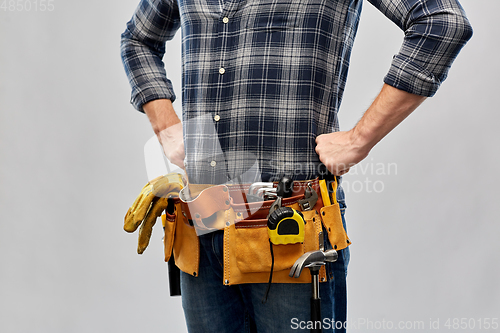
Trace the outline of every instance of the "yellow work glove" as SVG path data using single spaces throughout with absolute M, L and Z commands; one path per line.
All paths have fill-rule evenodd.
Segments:
M 169 197 L 177 197 L 179 192 L 183 187 L 183 183 L 182 176 L 177 173 L 171 173 L 157 178 L 156 178 L 144 186 L 140 194 L 128 210 L 124 220 L 124 230 L 128 232 L 134 232 L 140 226 L 139 232 L 137 253 L 142 254 L 147 247 L 150 239 L 153 227 L 157 219 L 167 207 Z

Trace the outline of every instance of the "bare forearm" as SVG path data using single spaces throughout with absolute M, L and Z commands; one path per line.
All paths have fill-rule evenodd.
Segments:
M 168 99 L 157 99 L 143 105 L 143 109 L 151 122 L 151 125 L 169 161 L 184 169 L 184 164 L 183 162 L 185 154 L 184 150 L 182 125 L 172 106 L 172 102 Z
M 427 97 L 412 94 L 395 88 L 389 85 L 385 84 L 377 97 L 358 123 L 352 130 L 352 134 L 356 145 L 363 150 L 370 150 L 384 137 L 414 111 Z
M 385 84 L 380 93 L 355 127 L 349 131 L 343 131 L 320 135 L 316 139 L 316 150 L 320 159 L 327 167 L 331 172 L 337 175 L 341 175 L 349 171 L 350 168 L 364 159 L 375 145 L 418 107 L 426 98 L 426 97 L 416 95 L 408 93 Z
M 162 131 L 176 124 L 181 123 L 173 108 L 171 100 L 167 99 L 158 99 L 147 103 L 143 105 L 143 109 L 148 117 L 148 118 L 155 133 L 157 136 Z

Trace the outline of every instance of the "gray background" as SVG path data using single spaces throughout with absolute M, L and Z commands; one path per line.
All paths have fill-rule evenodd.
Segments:
M 167 269 L 162 260 L 161 228 L 157 226 L 149 249 L 141 257 L 136 254 L 136 234 L 126 234 L 122 229 L 123 215 L 147 180 L 143 156 L 144 143 L 153 135 L 146 117 L 129 106 L 129 89 L 119 56 L 119 38 L 138 1 L 68 1 L 54 0 L 54 11 L 0 9 L 0 332 L 181 332 L 185 331 L 180 299 L 168 297 Z M 460 55 L 440 91 L 378 145 L 366 160 L 344 180 L 349 183 L 347 216 L 352 255 L 349 273 L 349 318 L 352 323 L 372 322 L 373 330 L 361 325 L 352 331 L 371 332 L 385 321 L 393 323 L 423 321 L 428 332 L 430 321 L 440 320 L 437 331 L 450 332 L 444 325 L 448 318 L 471 318 L 479 327 L 479 319 L 500 317 L 499 209 L 498 106 L 498 27 L 496 23 L 500 2 L 489 0 L 462 0 L 476 33 Z M 343 130 L 351 128 L 376 95 L 392 58 L 402 39 L 402 32 L 367 3 L 365 5 L 340 118 Z M 180 96 L 179 34 L 168 47 L 168 71 Z M 369 187 L 369 182 L 378 182 L 375 189 Z

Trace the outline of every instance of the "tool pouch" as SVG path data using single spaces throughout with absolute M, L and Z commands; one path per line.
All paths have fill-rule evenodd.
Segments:
M 165 262 L 169 262 L 173 248 L 175 232 L 176 223 L 175 210 L 173 215 L 166 213 L 161 216 L 164 230 L 164 236 L 163 240 L 164 244 Z
M 165 215 L 165 234 L 164 238 L 165 254 L 165 260 L 168 261 L 173 252 L 176 265 L 181 270 L 186 273 L 194 276 L 198 276 L 200 250 L 199 241 L 197 233 L 204 233 L 223 228 L 225 211 L 230 207 L 230 200 L 227 187 L 223 185 L 210 187 L 193 185 L 185 189 L 191 192 L 187 197 L 176 199 L 174 213 Z M 195 199 L 190 199 L 192 195 Z
M 271 270 L 271 257 L 267 227 L 267 220 L 255 220 L 257 221 L 243 222 L 236 224 L 234 230 L 229 231 L 234 234 L 234 240 L 235 250 L 234 252 L 238 269 L 243 273 L 253 273 L 267 271 Z M 298 257 L 304 253 L 304 244 L 296 243 L 297 244 L 277 245 L 273 245 L 273 251 L 275 259 L 274 269 L 277 271 L 283 270 L 291 267 Z
M 267 230 L 267 219 L 248 219 L 240 221 L 236 220 L 224 229 L 224 284 L 229 285 L 247 283 L 268 283 L 272 260 L 271 256 L 269 238 Z M 322 229 L 320 217 L 315 211 L 305 211 L 303 214 L 306 222 L 304 243 L 281 245 L 273 245 L 274 258 L 273 283 L 307 283 L 311 281 L 309 271 L 304 271 L 300 278 L 293 278 L 288 275 L 291 267 L 302 254 L 319 249 L 319 235 Z M 324 267 L 320 271 L 320 280 L 326 281 L 326 273 Z M 235 209 L 238 210 L 238 205 L 234 205 L 229 214 L 229 218 L 235 215 Z M 288 206 L 299 210 L 297 203 Z M 267 212 L 269 207 L 262 209 Z
M 320 210 L 321 218 L 324 226 L 328 234 L 328 238 L 332 246 L 336 250 L 341 250 L 345 248 L 351 244 L 343 225 L 342 220 L 339 203 L 336 203 L 329 206 L 322 207 Z
M 240 203 L 233 201 L 231 205 L 231 209 L 226 212 L 227 221 L 233 221 L 224 228 L 224 284 L 229 285 L 247 283 L 268 283 L 272 261 L 269 238 L 267 228 L 267 217 L 272 201 L 252 203 Z M 320 246 L 319 241 L 323 231 L 321 216 L 319 209 L 323 206 L 320 198 L 312 210 L 302 211 L 299 206 L 298 201 L 304 198 L 304 194 L 281 200 L 283 205 L 301 211 L 304 217 L 305 221 L 305 238 L 304 243 L 281 245 L 273 245 L 274 261 L 273 278 L 272 283 L 309 283 L 311 280 L 309 270 L 304 270 L 299 279 L 289 277 L 290 269 L 298 258 L 303 254 L 310 251 L 318 250 Z M 326 281 L 326 271 L 323 266 L 320 271 L 320 281 Z
M 182 271 L 194 276 L 198 276 L 199 262 L 199 241 L 194 227 L 190 226 L 186 217 L 183 216 L 181 207 L 181 203 L 179 199 L 176 198 L 175 207 L 173 214 L 166 214 L 161 217 L 164 225 L 164 239 L 165 261 L 168 262 L 173 252 L 176 265 Z

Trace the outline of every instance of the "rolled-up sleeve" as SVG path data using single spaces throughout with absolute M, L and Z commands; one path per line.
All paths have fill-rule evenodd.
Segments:
M 411 93 L 430 97 L 434 95 L 442 82 L 446 79 L 449 70 L 453 62 L 462 48 L 472 36 L 472 28 L 461 5 L 455 0 L 367 0 L 402 29 L 405 34 L 402 46 L 398 54 L 394 56 L 389 72 L 384 79 L 385 83 L 397 88 Z
M 132 18 L 127 24 L 127 28 L 121 36 L 121 56 L 129 82 L 132 88 L 131 102 L 136 109 L 143 112 L 142 106 L 148 102 L 157 99 L 167 99 L 176 100 L 171 81 L 167 77 L 164 65 L 162 60 L 165 53 L 165 42 L 173 38 L 180 25 L 179 13 L 176 1 L 172 0 L 141 0 Z

